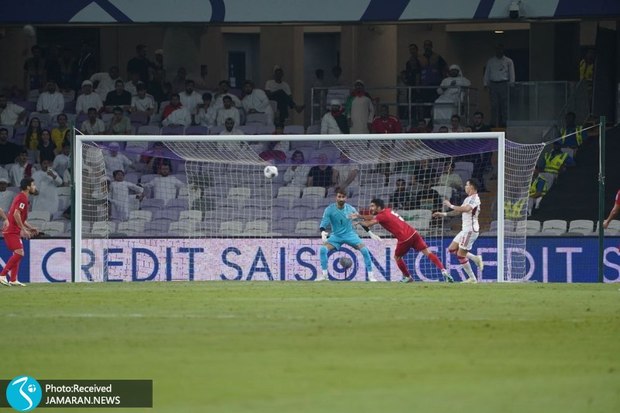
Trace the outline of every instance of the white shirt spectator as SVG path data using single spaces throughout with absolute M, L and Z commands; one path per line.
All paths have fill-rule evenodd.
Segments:
M 32 164 L 26 163 L 23 166 L 18 163 L 13 164 L 7 165 L 7 167 L 9 174 L 9 179 L 12 187 L 13 186 L 19 187 L 21 182 L 24 177 L 26 169 L 30 169 L 31 172 L 34 169 Z
M 283 180 L 288 186 L 292 186 L 305 187 L 307 183 L 308 179 L 308 174 L 310 170 L 310 166 L 300 165 L 294 165 L 287 168 L 284 175 Z
M 65 170 L 66 172 L 71 164 L 71 160 L 70 156 L 63 154 L 65 153 L 61 153 L 56 155 L 52 164 L 52 169 L 58 173 L 61 177 L 65 176 Z M 64 182 L 64 177 L 62 181 Z
M 154 99 L 150 94 L 146 94 L 142 99 L 138 95 L 132 96 L 131 106 L 134 110 L 142 112 L 147 112 L 150 110 L 154 110 L 156 106 Z
M 102 100 L 98 94 L 92 92 L 88 94 L 83 94 L 79 95 L 76 101 L 76 113 L 87 113 L 88 109 L 92 107 L 98 110 L 102 108 L 103 104 Z
M 351 124 L 350 133 L 353 134 L 365 134 L 369 133 L 368 124 L 373 122 L 374 116 L 374 106 L 370 98 L 364 95 L 365 96 L 356 96 L 352 97 L 350 115 Z
M 137 85 L 131 80 L 129 81 L 127 81 L 124 86 L 125 90 L 129 92 L 132 96 L 137 95 Z
M 341 130 L 331 112 L 328 112 L 322 117 L 321 122 L 321 134 L 342 134 Z
M 483 80 L 484 86 L 488 86 L 489 82 L 501 82 L 506 81 L 512 85 L 515 81 L 514 62 L 509 58 L 503 55 L 500 59 L 494 56 L 489 59 L 485 68 Z
M 0 191 L 0 208 L 7 214 L 9 210 L 12 203 L 13 199 L 16 194 L 14 192 L 7 190 L 3 191 Z
M 8 172 L 4 167 L 0 166 L 0 179 L 5 179 L 8 184 L 9 182 L 9 176 Z
M 90 120 L 83 121 L 80 127 L 80 131 L 85 134 L 90 135 L 102 134 L 106 131 L 105 123 L 101 119 L 97 118 L 94 124 L 91 124 Z
M 100 97 L 102 101 L 105 101 L 107 94 L 115 89 L 115 82 L 121 78 L 119 77 L 113 80 L 108 72 L 100 72 L 92 75 L 90 79 L 93 83 L 97 81 L 99 82 L 95 91 Z
M 57 172 L 53 171 L 50 167 L 47 171 L 39 170 L 35 171 L 32 175 L 38 190 L 38 195 L 32 197 L 32 211 L 47 211 L 53 214 L 57 212 L 59 208 L 59 200 L 57 187 L 63 184 L 62 179 Z
M 47 111 L 51 119 L 55 119 L 58 114 L 63 113 L 65 104 L 63 94 L 57 91 L 53 93 L 46 91 L 39 95 L 36 108 L 38 112 Z
M 7 125 L 11 126 L 15 125 L 19 118 L 19 116 L 25 109 L 22 107 L 11 102 L 7 102 L 6 108 L 0 110 L 0 125 Z
M 217 116 L 217 111 L 212 105 L 207 108 L 200 108 L 197 113 L 195 117 L 195 123 L 196 123 L 202 126 L 211 126 L 215 125 Z M 237 112 L 238 115 L 238 109 Z
M 235 121 L 235 125 L 240 125 L 240 117 L 239 112 L 237 108 L 233 107 L 227 109 L 223 108 L 218 109 L 216 119 L 216 125 L 220 126 L 224 126 L 226 118 L 231 118 Z
M 143 185 L 146 188 L 152 188 L 153 190 L 154 198 L 161 199 L 166 201 L 177 198 L 177 194 L 179 189 L 185 186 L 185 184 L 175 177 L 170 175 L 166 176 L 158 176 L 154 178 L 149 182 Z
M 249 114 L 251 110 L 265 114 L 266 124 L 271 126 L 273 123 L 274 114 L 269 100 L 267 96 L 263 90 L 258 89 L 254 88 L 251 93 L 247 95 L 243 98 L 242 103 L 244 110 Z
M 185 107 L 181 106 L 169 114 L 162 122 L 162 126 L 177 125 L 187 126 L 191 125 L 191 115 L 189 111 Z
M 292 95 L 292 93 L 290 87 L 287 82 L 283 81 L 279 83 L 272 79 L 266 82 L 265 86 L 265 90 L 272 92 L 275 92 L 279 90 L 283 90 L 287 95 Z
M 189 96 L 186 91 L 184 91 L 179 93 L 180 99 L 182 106 L 186 108 L 191 114 L 195 114 L 197 111 L 197 106 L 204 104 L 201 94 L 193 90 Z
M 216 110 L 223 107 L 223 97 L 227 95 L 230 96 L 233 102 L 234 106 L 238 108 L 243 108 L 242 103 L 240 99 L 235 95 L 231 93 L 226 93 L 224 94 L 216 94 L 213 99 L 213 102 L 211 106 L 215 108 Z
M 111 211 L 112 219 L 115 220 L 127 221 L 129 218 L 130 192 L 137 194 L 142 194 L 145 189 L 130 182 L 113 180 L 110 184 L 110 191 L 111 195 L 110 199 L 112 208 Z
M 106 167 L 106 174 L 111 175 L 114 171 L 119 170 L 125 172 L 127 168 L 133 165 L 132 161 L 123 154 L 119 153 L 113 154 L 111 153 L 104 156 L 104 160 Z

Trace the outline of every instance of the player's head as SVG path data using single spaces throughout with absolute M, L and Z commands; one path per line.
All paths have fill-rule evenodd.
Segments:
M 469 195 L 471 195 L 477 193 L 479 188 L 479 183 L 475 178 L 471 178 L 466 181 L 465 188 L 465 192 Z
M 34 194 L 36 191 L 36 186 L 34 182 L 34 179 L 30 177 L 27 177 L 22 179 L 20 183 L 20 187 L 21 191 L 28 191 L 29 194 Z
M 382 199 L 378 198 L 373 198 L 370 203 L 370 207 L 369 209 L 371 213 L 371 214 L 375 215 L 380 212 L 385 208 L 385 203 Z
M 346 191 L 345 190 L 341 188 L 337 188 L 335 192 L 336 194 L 336 202 L 338 206 L 339 207 L 343 207 L 346 201 L 347 197 Z

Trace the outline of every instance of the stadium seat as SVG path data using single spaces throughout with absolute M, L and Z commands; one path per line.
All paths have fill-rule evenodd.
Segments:
M 152 211 L 148 210 L 134 210 L 129 212 L 129 220 L 132 221 L 145 221 L 147 222 L 152 220 Z
M 196 210 L 186 210 L 180 212 L 179 219 L 181 221 L 185 220 L 194 221 L 201 221 L 202 219 L 202 211 Z
M 162 220 L 177 221 L 179 218 L 180 214 L 179 210 L 175 209 L 169 209 L 165 208 L 167 209 L 161 209 L 154 211 L 152 221 L 158 220 Z
M 269 125 L 265 125 L 255 124 L 257 125 L 252 125 L 256 128 L 254 133 L 260 135 L 273 135 L 274 131 L 274 126 Z
M 123 233 L 129 235 L 133 235 L 138 234 L 144 232 L 145 226 L 145 220 L 132 220 L 128 221 L 119 223 L 116 232 L 119 233 Z M 142 211 L 136 211 L 139 212 L 144 212 Z
M 321 128 L 320 124 L 315 124 L 309 126 L 306 131 L 306 134 L 320 134 L 321 130 Z
M 257 220 L 253 221 L 246 222 L 244 233 L 250 235 L 269 235 L 269 221 L 263 220 Z
M 423 231 L 429 228 L 432 215 L 432 211 L 423 209 L 416 209 L 414 210 L 406 210 L 398 211 L 398 214 L 409 223 L 417 229 Z
M 129 117 L 132 124 L 136 124 L 141 126 L 143 125 L 147 125 L 149 121 L 149 117 L 147 113 L 145 112 L 138 111 L 136 112 L 132 112 Z
M 65 222 L 61 221 L 48 221 L 43 224 L 40 228 L 42 232 L 50 236 L 57 236 L 61 235 L 65 233 Z
M 242 125 L 238 127 L 245 135 L 252 135 L 257 134 L 257 125 L 255 124 L 245 124 L 247 125 Z
M 209 135 L 209 128 L 205 126 L 195 125 L 190 125 L 192 126 L 187 126 L 185 129 L 185 135 Z
M 620 220 L 612 220 L 609 224 L 607 229 L 604 230 L 604 234 L 607 236 L 612 235 L 620 235 Z M 599 222 L 597 222 L 595 233 L 598 234 L 599 228 Z
M 534 220 L 527 220 L 526 228 L 526 232 L 527 236 L 534 235 L 539 235 L 539 234 L 541 230 L 541 225 L 540 221 Z
M 185 127 L 181 125 L 168 125 L 170 126 L 165 126 L 161 128 L 161 134 L 164 135 L 183 135 Z
M 305 220 L 297 222 L 295 229 L 295 234 L 299 235 L 312 236 L 317 236 L 320 222 L 315 220 Z
M 182 235 L 187 236 L 187 234 L 194 232 L 196 226 L 194 221 L 185 220 L 183 221 L 171 222 L 168 231 L 176 235 Z
M 243 232 L 243 222 L 237 220 L 235 221 L 227 221 L 221 222 L 220 227 L 220 234 L 225 235 L 241 235 Z
M 170 209 L 186 210 L 189 209 L 189 205 L 188 198 L 174 198 L 176 199 L 171 199 L 167 201 L 165 208 Z
M 234 188 L 230 188 L 228 194 L 227 198 L 230 199 L 249 199 L 251 196 L 251 188 L 247 187 L 232 187 Z
M 442 198 L 443 199 L 451 199 L 453 194 L 453 190 L 452 187 L 439 185 L 440 186 L 432 186 L 431 189 L 432 189 L 438 193 Z
M 165 237 L 168 232 L 170 223 L 172 221 L 166 220 L 158 220 L 156 221 L 146 222 L 144 227 L 145 232 L 150 234 L 150 236 L 154 236 Z
M 159 126 L 155 125 L 143 125 L 138 128 L 137 134 L 140 135 L 160 135 L 161 129 Z
M 91 234 L 96 235 L 105 236 L 116 231 L 116 222 L 110 221 L 98 221 L 93 223 L 91 230 Z
M 567 231 L 567 222 L 564 220 L 548 220 L 543 222 L 542 226 L 541 235 L 549 235 L 553 236 L 557 235 L 561 235 Z
M 218 135 L 226 128 L 222 125 L 215 125 L 209 128 L 209 134 L 212 135 Z
M 302 194 L 302 198 L 325 198 L 325 192 L 326 194 L 325 188 L 321 187 L 305 187 L 307 188 L 303 188 Z
M 578 233 L 584 235 L 593 235 L 594 221 L 590 220 L 585 220 L 582 219 L 578 220 L 574 220 L 570 221 L 569 225 L 568 232 L 573 233 Z
M 266 117 L 265 113 L 250 113 L 246 115 L 246 120 L 245 124 L 247 125 L 252 124 L 265 124 L 266 118 Z
M 28 221 L 50 221 L 51 217 L 51 216 L 50 212 L 46 211 L 40 211 L 34 210 L 36 211 L 30 211 L 28 214 Z
M 144 209 L 151 210 L 162 210 L 165 204 L 165 201 L 161 199 L 146 198 L 141 201 L 141 209 L 146 210 Z
M 298 134 L 302 135 L 305 134 L 305 129 L 303 125 L 286 125 L 284 128 L 284 132 L 285 134 L 294 135 Z
M 301 193 L 302 189 L 301 187 L 291 186 L 286 186 L 284 187 L 280 187 L 278 190 L 277 198 L 299 198 Z

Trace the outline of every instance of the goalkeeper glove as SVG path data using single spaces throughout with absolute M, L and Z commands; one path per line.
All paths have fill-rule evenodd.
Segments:
M 323 242 L 327 242 L 328 236 L 328 232 L 326 231 L 322 231 L 321 234 L 322 240 Z
M 380 241 L 381 239 L 381 237 L 375 234 L 371 231 L 369 229 L 368 233 L 371 239 L 375 240 L 376 241 Z

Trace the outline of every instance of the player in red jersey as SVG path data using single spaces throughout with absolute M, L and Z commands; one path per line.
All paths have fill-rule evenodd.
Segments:
M 371 215 L 351 214 L 352 219 L 362 218 L 364 221 L 360 222 L 361 226 L 366 230 L 370 227 L 376 224 L 380 224 L 398 240 L 394 255 L 395 260 L 403 275 L 402 282 L 413 282 L 413 279 L 403 258 L 407 253 L 411 249 L 421 252 L 441 271 L 445 281 L 450 282 L 454 281 L 436 255 L 430 250 L 421 235 L 401 217 L 389 208 L 385 208 L 385 204 L 383 200 L 378 198 L 371 199 L 370 208 Z
M 27 223 L 28 206 L 29 204 L 28 195 L 36 193 L 36 186 L 33 179 L 29 177 L 21 180 L 20 185 L 21 192 L 16 195 L 11 205 L 8 215 L 8 225 L 3 230 L 3 236 L 8 249 L 14 253 L 0 273 L 0 284 L 11 286 L 26 286 L 18 281 L 19 264 L 24 255 L 24 250 L 21 238 L 29 238 L 38 233 L 38 230 Z M 7 279 L 10 272 L 10 280 Z
M 620 212 L 620 189 L 619 189 L 616 195 L 614 205 L 607 218 L 607 219 L 604 220 L 603 224 L 603 228 L 607 229 L 610 223 Z M 620 250 L 620 245 L 618 248 L 619 252 Z

